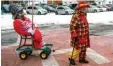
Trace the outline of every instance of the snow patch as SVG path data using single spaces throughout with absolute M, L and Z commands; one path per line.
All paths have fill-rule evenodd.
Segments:
M 72 16 L 73 15 L 55 15 L 55 13 L 49 13 L 46 15 L 34 15 L 33 18 L 34 16 L 33 22 L 40 25 L 41 24 L 42 24 L 46 26 L 54 24 L 69 24 L 71 20 Z M 94 24 L 100 23 L 105 24 L 110 24 L 111 25 L 112 24 L 113 26 L 113 11 L 109 12 L 105 12 L 95 13 L 88 13 L 87 16 L 88 22 Z M 1 22 L 2 20 L 1 24 L 1 28 L 2 30 L 9 29 L 13 29 L 13 23 L 14 19 L 13 21 L 12 16 L 11 14 L 4 14 L 6 15 L 1 15 Z M 32 15 L 26 15 L 26 16 L 32 20 Z

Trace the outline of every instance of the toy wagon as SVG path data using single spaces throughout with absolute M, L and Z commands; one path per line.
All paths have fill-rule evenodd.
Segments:
M 36 42 L 35 44 L 34 41 L 36 39 L 33 39 L 37 37 L 42 39 L 42 37 L 39 30 L 38 29 L 38 27 L 35 28 L 39 31 L 36 32 L 38 33 L 34 34 L 39 36 L 34 37 L 34 35 L 32 35 L 28 33 L 27 33 L 24 31 L 22 29 L 21 23 L 18 21 L 15 22 L 13 22 L 14 28 L 17 33 L 21 36 L 20 41 L 19 47 L 16 49 L 16 51 L 21 59 L 24 60 L 28 58 L 28 56 L 30 56 L 32 54 L 33 50 L 37 50 L 37 51 L 41 50 L 40 57 L 43 59 L 47 59 L 51 52 L 51 50 L 52 44 L 46 44 L 42 46 L 41 45 L 41 49 L 36 48 L 36 44 L 35 46 Z M 26 40 L 28 40 L 28 39 L 32 40 L 31 43 L 32 44 L 27 44 Z M 39 42 L 41 42 L 40 40 Z
M 33 39 L 32 36 L 21 36 L 19 47 L 16 49 L 16 51 L 20 58 L 23 60 L 27 59 L 29 55 L 30 56 L 32 54 L 33 50 L 41 51 L 40 54 L 41 59 L 47 59 L 51 52 L 51 50 L 52 44 L 48 44 L 42 45 L 44 46 L 40 49 L 35 49 L 33 44 L 33 40 L 31 45 L 27 45 L 26 43 L 26 39 L 31 39 L 32 40 Z M 24 42 L 22 45 L 22 41 Z M 24 40 L 22 40 L 22 39 L 23 39 Z M 38 53 L 37 52 L 37 54 L 38 54 Z

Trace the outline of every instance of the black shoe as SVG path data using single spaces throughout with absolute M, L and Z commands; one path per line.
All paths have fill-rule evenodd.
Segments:
M 76 65 L 75 61 L 73 60 L 75 59 L 70 59 L 69 57 L 69 61 L 71 65 Z
M 80 59 L 79 62 L 82 63 L 90 63 L 85 59 Z

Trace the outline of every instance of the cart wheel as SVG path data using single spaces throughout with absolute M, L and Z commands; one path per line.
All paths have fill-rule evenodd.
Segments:
M 19 57 L 23 60 L 27 59 L 28 55 L 27 52 L 20 52 Z
M 43 52 L 41 52 L 40 55 L 41 59 L 47 59 L 48 58 L 48 54 Z
M 30 55 L 32 54 L 32 51 L 27 51 L 27 54 Z

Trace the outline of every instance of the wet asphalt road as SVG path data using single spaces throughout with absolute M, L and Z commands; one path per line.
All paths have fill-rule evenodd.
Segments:
M 98 24 L 89 24 L 90 32 L 90 36 L 101 36 L 112 35 L 113 37 L 113 23 L 112 25 Z M 16 43 L 17 39 L 18 36 L 16 32 L 12 29 L 13 30 L 5 30 L 1 31 L 1 45 L 4 46 L 11 44 L 12 44 Z M 54 30 L 64 28 L 69 28 L 69 25 L 56 25 L 52 24 L 52 26 L 46 26 L 40 27 L 40 30 Z

